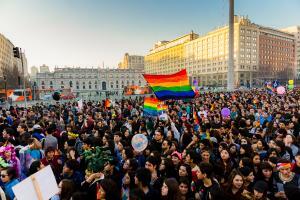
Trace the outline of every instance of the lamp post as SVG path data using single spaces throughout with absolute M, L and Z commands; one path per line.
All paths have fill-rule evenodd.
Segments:
M 228 91 L 232 91 L 234 88 L 234 0 L 229 0 L 229 34 L 228 57 L 228 65 L 227 84 L 227 89 Z
M 23 60 L 23 55 L 21 47 L 20 49 L 20 55 L 22 67 L 23 75 L 23 82 L 24 96 L 25 108 L 27 108 L 27 95 L 25 81 L 25 70 Z
M 5 96 L 5 101 L 7 101 L 7 80 L 6 76 L 3 76 L 4 82 Z

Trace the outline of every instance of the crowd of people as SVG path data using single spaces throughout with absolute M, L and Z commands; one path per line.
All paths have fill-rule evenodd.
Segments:
M 105 107 L 105 101 L 95 102 L 83 102 L 82 107 L 76 102 L 50 105 L 38 104 L 25 108 L 20 107 L 0 108 L 0 148 L 1 193 L 2 199 L 14 200 L 15 196 L 12 187 L 50 164 L 58 185 L 59 193 L 50 200 L 165 200 L 218 200 L 252 199 L 256 200 L 277 199 L 298 199 L 300 192 L 300 154 L 299 150 L 300 112 L 300 93 L 296 89 L 284 95 L 279 95 L 261 90 L 218 93 L 203 93 L 197 98 L 186 100 L 169 100 L 164 102 L 169 107 L 166 111 L 168 118 L 143 116 L 143 98 L 127 99 L 113 102 L 110 107 Z M 132 147 L 131 138 L 137 134 L 144 134 L 148 139 L 148 144 L 145 150 L 138 152 Z M 222 115 L 222 108 L 229 108 L 229 115 Z

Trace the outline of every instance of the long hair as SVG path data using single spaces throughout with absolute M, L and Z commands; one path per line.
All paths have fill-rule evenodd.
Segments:
M 164 158 L 163 161 L 164 159 L 165 169 L 163 171 L 162 173 L 161 171 L 162 175 L 163 175 L 167 178 L 175 177 L 176 175 L 176 173 L 174 165 L 171 159 L 169 158 Z
M 166 197 L 163 197 L 163 199 L 170 200 L 179 200 L 180 198 L 179 190 L 179 186 L 177 180 L 174 178 L 169 178 L 164 181 L 165 185 L 166 184 L 168 188 L 168 193 Z
M 232 194 L 233 182 L 234 178 L 237 176 L 241 176 L 243 179 L 243 175 L 238 170 L 234 169 L 231 173 L 228 180 L 226 186 L 225 184 L 225 189 L 226 193 L 231 194 Z M 237 193 L 239 195 L 241 195 L 244 189 L 244 181 L 242 186 Z
M 105 192 L 105 199 L 109 200 L 120 199 L 120 195 L 118 190 L 117 187 L 116 183 L 111 179 L 104 179 L 100 181 L 100 185 L 103 189 Z
M 62 185 L 60 199 L 63 200 L 70 200 L 70 199 L 75 191 L 75 185 L 73 181 L 68 179 L 63 179 L 62 181 Z

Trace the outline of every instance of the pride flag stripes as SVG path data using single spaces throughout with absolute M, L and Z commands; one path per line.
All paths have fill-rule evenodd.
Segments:
M 158 114 L 157 106 L 159 105 L 160 101 L 158 99 L 150 97 L 145 97 L 144 102 L 144 109 L 143 111 L 145 116 L 157 116 Z
M 160 100 L 175 99 L 181 99 L 194 98 L 195 94 L 190 85 L 188 79 L 186 70 L 184 69 L 174 74 L 166 75 L 155 75 L 145 74 L 143 75 L 146 80 L 158 99 Z
M 167 105 L 164 105 L 164 103 L 156 98 L 150 97 L 145 97 L 144 104 L 144 109 L 143 111 L 145 116 L 156 116 L 160 113 L 166 110 L 167 110 Z

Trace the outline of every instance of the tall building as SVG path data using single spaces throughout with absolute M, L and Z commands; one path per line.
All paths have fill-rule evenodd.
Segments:
M 192 33 L 183 36 L 169 42 L 164 42 L 159 45 L 155 45 L 145 57 L 145 69 L 146 73 L 161 74 L 167 74 L 174 73 L 186 67 L 190 79 L 197 80 L 200 85 L 211 86 L 227 86 L 228 56 L 228 39 L 229 27 L 225 26 L 216 29 L 202 36 Z M 293 36 L 284 32 L 260 26 L 251 22 L 248 18 L 235 16 L 234 21 L 234 73 L 235 87 L 244 86 L 261 85 L 264 80 L 261 80 L 260 73 L 260 53 L 264 59 L 267 53 L 269 57 L 277 51 L 281 51 L 276 53 L 278 59 L 282 61 L 279 67 L 277 62 L 272 62 L 268 60 L 268 64 L 264 65 L 261 69 L 269 68 L 267 72 L 272 73 L 272 70 L 280 68 L 278 72 L 282 71 L 284 67 L 289 69 L 294 67 L 291 62 L 293 59 L 293 49 L 292 45 L 293 40 Z M 278 38 L 268 44 L 268 51 L 259 52 L 260 42 L 264 40 L 265 36 Z M 280 73 L 276 73 L 276 76 L 267 74 L 264 74 L 271 79 L 279 79 Z M 279 44 L 281 50 L 275 50 Z M 282 41 L 288 41 L 281 45 Z M 290 56 L 290 60 L 285 58 Z
M 22 69 L 21 73 L 23 74 L 24 73 L 25 77 L 28 77 L 29 73 L 28 75 L 28 71 L 27 58 L 25 54 L 26 53 L 22 53 L 23 64 L 23 68 L 25 69 Z M 24 72 L 22 71 L 24 70 Z
M 266 27 L 260 26 L 259 29 L 260 33 L 259 38 L 259 73 L 257 77 L 259 79 L 272 80 L 276 79 L 284 82 L 285 81 L 290 79 L 294 79 L 295 75 L 295 40 L 294 35 L 278 30 Z
M 14 45 L 3 35 L 0 32 L 0 76 L 4 75 L 3 74 L 3 71 L 10 70 L 12 70 L 14 61 L 13 50 Z
M 296 41 L 296 52 L 295 50 L 296 56 L 295 54 L 296 58 L 296 75 L 297 79 L 300 79 L 300 26 L 292 26 L 290 27 L 289 27 L 281 29 L 283 31 L 294 34 Z
M 32 66 L 31 69 L 31 73 L 29 74 L 33 77 L 35 77 L 37 74 L 39 72 L 37 67 L 36 66 Z
M 120 68 L 118 69 L 144 69 L 144 56 L 134 55 L 130 55 L 127 53 L 126 52 L 123 58 L 123 61 L 119 63 L 118 67 Z
M 175 39 L 171 41 L 161 41 L 156 43 L 150 51 L 148 55 L 145 56 L 145 72 L 148 73 L 157 74 L 159 73 L 164 74 L 173 73 L 178 71 L 183 68 L 185 68 L 184 64 L 187 57 L 187 53 L 185 49 L 185 44 L 188 44 L 189 42 L 198 38 L 198 35 L 192 32 L 190 33 L 185 35 L 181 37 Z M 188 69 L 189 75 L 190 73 Z
M 146 83 L 142 75 L 144 71 L 137 69 L 111 69 L 89 68 L 55 68 L 53 72 L 41 72 L 37 73 L 36 78 L 37 92 L 42 95 L 50 92 L 56 90 L 62 90 L 69 89 L 78 96 L 96 96 L 105 93 L 106 91 L 115 92 L 122 94 L 125 86 L 130 86 L 134 85 L 141 86 L 145 86 Z
M 50 72 L 49 67 L 50 66 L 46 66 L 44 63 L 41 67 L 40 65 L 40 73 L 45 73 Z
M 11 41 L 4 36 L 4 35 L 0 34 L 0 77 L 4 77 L 4 75 L 7 79 L 7 88 L 17 88 L 21 87 L 21 80 L 23 84 L 23 73 L 21 59 L 19 58 L 15 58 L 13 52 L 13 48 L 15 47 Z M 26 78 L 28 74 L 27 69 L 27 61 L 25 53 L 24 53 L 19 52 L 22 54 L 23 58 L 23 62 L 25 69 L 25 78 Z M 18 80 L 20 81 L 16 81 L 16 79 Z

